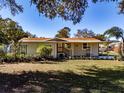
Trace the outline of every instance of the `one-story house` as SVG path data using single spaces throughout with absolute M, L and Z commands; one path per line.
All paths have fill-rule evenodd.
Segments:
M 28 55 L 37 55 L 37 52 L 36 51 L 39 45 L 42 44 L 50 45 L 52 47 L 52 51 L 51 56 L 53 56 L 55 58 L 62 56 L 68 57 L 72 57 L 79 56 L 79 57 L 86 56 L 98 56 L 99 54 L 99 44 L 105 42 L 100 40 L 99 40 L 95 38 L 24 38 L 20 40 L 21 44 L 21 46 L 20 51 Z

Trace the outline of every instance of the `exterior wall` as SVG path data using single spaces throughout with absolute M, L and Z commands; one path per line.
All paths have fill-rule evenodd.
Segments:
M 33 43 L 29 42 L 31 43 L 23 43 L 20 45 L 27 45 L 27 55 L 33 56 L 38 54 L 36 52 L 37 49 L 40 44 L 47 44 L 52 46 L 52 50 L 51 57 L 52 55 L 55 59 L 57 56 L 57 43 L 41 43 L 35 42 L 37 43 Z M 71 53 L 69 53 L 73 56 L 79 56 L 86 55 L 87 51 L 88 50 L 83 49 L 83 43 L 71 43 Z M 99 48 L 98 43 L 89 43 L 90 49 L 90 50 L 89 52 L 91 56 L 98 56 L 98 51 L 99 53 L 98 48 Z
M 78 56 L 82 55 L 83 51 L 82 53 L 82 43 L 75 43 L 74 46 L 74 56 Z
M 74 45 L 75 46 L 71 47 L 75 49 L 72 49 L 74 53 L 72 56 L 77 56 L 86 55 L 87 51 L 88 50 L 83 49 L 83 43 L 74 43 Z M 98 52 L 99 46 L 99 44 L 97 43 L 90 43 L 88 44 L 90 47 L 90 51 L 89 52 L 91 56 L 98 56 L 99 52 L 98 54 L 99 50 Z M 72 43 L 72 45 L 73 45 L 73 44 Z
M 99 54 L 99 44 L 97 43 L 92 43 L 90 44 L 91 46 L 91 52 L 90 52 L 92 56 L 98 56 Z
M 27 47 L 27 53 L 26 54 L 30 56 L 32 56 L 37 55 L 36 51 L 40 43 L 21 43 L 21 45 L 26 45 Z
M 31 43 L 21 43 L 21 45 L 26 45 L 27 47 L 27 55 L 32 56 L 38 55 L 36 51 L 37 51 L 37 47 L 38 48 L 40 44 L 45 44 L 53 46 L 52 47 L 52 51 L 51 56 L 56 57 L 56 44 L 54 43 L 41 43 L 35 42 L 37 43 L 33 43 L 29 42 Z

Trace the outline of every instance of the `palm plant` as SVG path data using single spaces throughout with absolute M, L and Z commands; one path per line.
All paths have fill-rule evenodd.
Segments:
M 117 39 L 121 39 L 122 40 L 121 47 L 121 52 L 120 53 L 121 57 L 124 56 L 124 46 L 123 48 L 124 44 L 124 30 L 118 27 L 115 26 L 111 28 L 106 31 L 105 31 L 104 35 L 107 35 L 109 38 L 114 37 Z

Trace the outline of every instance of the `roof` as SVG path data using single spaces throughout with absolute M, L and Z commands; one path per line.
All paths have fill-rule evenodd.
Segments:
M 24 38 L 19 41 L 23 42 L 102 42 L 102 41 L 95 38 Z
M 51 38 L 24 38 L 19 41 L 23 42 L 44 42 L 50 39 Z
M 63 38 L 63 40 L 67 40 L 69 42 L 100 42 L 102 41 L 95 38 Z

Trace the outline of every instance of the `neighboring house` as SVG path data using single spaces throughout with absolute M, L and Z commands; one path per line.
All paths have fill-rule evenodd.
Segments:
M 100 53 L 105 52 L 107 51 L 107 47 L 109 47 L 104 44 L 99 44 L 99 52 L 102 52 Z
M 28 55 L 37 55 L 37 52 L 36 51 L 39 45 L 42 44 L 46 44 L 51 46 L 52 47 L 52 51 L 51 56 L 53 56 L 55 58 L 62 56 L 68 57 L 83 56 L 98 56 L 99 54 L 99 44 L 105 42 L 94 38 L 24 38 L 20 40 L 21 44 L 21 48 L 20 49 L 21 53 L 24 53 Z
M 113 42 L 109 44 L 108 49 L 110 51 L 114 51 L 112 52 L 119 53 L 121 51 L 120 44 L 121 46 L 121 42 L 117 41 L 119 42 Z

